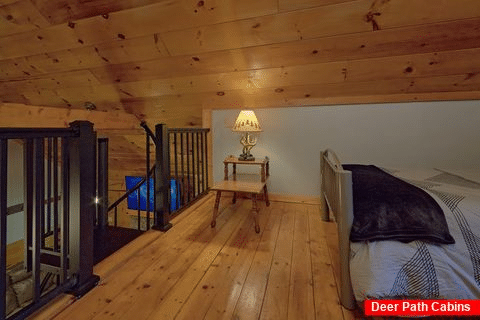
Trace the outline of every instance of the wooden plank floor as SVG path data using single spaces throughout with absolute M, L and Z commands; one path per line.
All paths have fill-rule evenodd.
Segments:
M 340 306 L 338 298 L 335 265 L 331 254 L 337 251 L 335 224 L 321 221 L 318 205 L 272 201 L 268 209 L 263 202 L 260 206 L 259 222 L 262 232 L 255 234 L 253 218 L 250 213 L 251 201 L 247 199 L 240 199 L 233 205 L 228 198 L 222 199 L 216 228 L 211 229 L 210 222 L 214 198 L 210 195 L 174 219 L 172 229 L 165 233 L 149 231 L 96 266 L 95 273 L 101 276 L 100 284 L 83 297 L 77 300 L 65 295 L 30 319 L 137 319 L 209 319 L 230 319 L 239 320 L 262 319 L 353 319 L 354 315 Z

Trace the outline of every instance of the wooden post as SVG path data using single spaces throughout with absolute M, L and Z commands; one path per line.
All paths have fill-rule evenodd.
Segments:
M 155 194 L 154 225 L 152 229 L 163 231 L 169 230 L 172 226 L 169 220 L 169 181 L 168 181 L 170 172 L 169 165 L 169 137 L 167 128 L 165 124 L 158 124 L 155 126 L 156 152 L 155 187 Z

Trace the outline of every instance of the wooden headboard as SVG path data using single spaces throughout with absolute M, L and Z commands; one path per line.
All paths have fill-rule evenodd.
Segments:
M 336 154 L 331 149 L 327 149 L 321 152 L 320 162 L 321 184 L 321 192 L 320 196 L 323 204 L 323 220 L 328 221 L 330 218 L 330 213 L 332 213 L 337 223 L 338 232 L 340 269 L 340 299 L 343 306 L 349 309 L 354 309 L 355 303 L 350 277 L 349 259 L 350 253 L 350 232 L 353 221 L 352 175 L 350 171 L 344 170 Z

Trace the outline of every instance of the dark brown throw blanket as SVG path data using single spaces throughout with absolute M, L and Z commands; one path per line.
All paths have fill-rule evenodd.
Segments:
M 449 232 L 447 223 L 442 209 L 430 195 L 423 190 L 389 174 L 373 165 L 353 165 L 342 165 L 345 170 L 352 171 L 354 212 L 354 220 L 350 236 L 350 240 L 354 242 L 365 241 L 390 240 L 396 240 L 404 242 L 419 240 L 442 244 L 451 244 L 456 243 Z

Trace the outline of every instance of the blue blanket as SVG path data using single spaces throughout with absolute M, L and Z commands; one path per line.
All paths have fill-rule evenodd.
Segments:
M 425 191 L 389 174 L 373 165 L 353 165 L 342 165 L 345 170 L 352 171 L 353 188 L 354 220 L 350 236 L 350 240 L 354 242 L 362 241 L 395 240 L 406 242 L 420 240 L 442 244 L 451 244 L 455 242 L 449 232 L 447 223 L 442 209 L 432 197 Z

